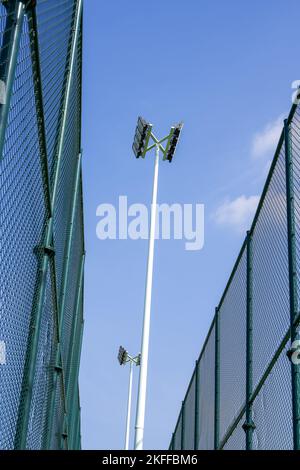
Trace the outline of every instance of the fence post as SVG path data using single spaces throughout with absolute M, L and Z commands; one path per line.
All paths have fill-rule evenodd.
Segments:
M 80 405 L 78 410 L 79 416 L 79 424 L 78 428 L 79 426 L 78 433 L 78 440 L 76 450 L 81 450 L 81 408 Z M 78 404 L 79 406 L 79 403 Z
M 78 379 L 80 363 L 80 358 L 82 346 L 83 333 L 84 327 L 84 321 L 82 318 L 79 327 L 79 337 L 77 346 L 76 351 L 76 364 L 74 376 L 74 381 L 76 380 L 77 381 Z M 74 442 L 74 431 L 75 433 L 74 426 L 74 417 L 75 413 L 73 413 L 71 417 L 70 426 L 70 442 L 72 446 Z M 77 401 L 76 406 L 78 406 L 78 402 Z
M 25 7 L 21 1 L 11 0 L 10 2 L 4 3 L 6 10 L 6 20 L 0 58 L 0 79 L 2 82 L 2 99 L 0 105 L 0 161 L 2 158 L 3 150 L 5 139 L 5 134 L 7 125 L 14 80 L 21 35 L 22 31 Z
M 195 414 L 194 435 L 194 450 L 198 450 L 199 434 L 199 361 L 197 360 L 195 364 Z
M 60 305 L 59 309 L 58 328 L 57 336 L 58 340 L 56 344 L 57 356 L 57 362 L 62 367 L 61 355 L 61 346 L 60 348 L 62 332 L 64 321 L 65 307 L 66 295 L 70 265 L 69 267 L 74 230 L 76 211 L 77 206 L 80 202 L 79 197 L 81 171 L 81 154 L 80 152 L 77 158 L 77 163 L 73 193 L 70 222 L 66 244 L 63 270 Z M 49 447 L 51 439 L 52 427 L 56 393 L 58 375 L 63 371 L 61 367 L 54 367 L 53 372 L 53 384 L 50 398 L 48 414 L 49 414 L 49 422 L 47 432 L 46 445 L 48 449 Z M 68 417 L 66 413 L 66 422 L 68 421 Z M 65 384 L 67 381 L 65 375 Z
M 170 445 L 169 450 L 174 450 L 174 438 L 175 436 L 173 431 Z
M 66 377 L 67 381 L 67 402 L 69 402 L 70 398 L 71 383 L 76 379 L 77 375 L 75 369 L 75 374 L 73 373 L 72 366 L 76 361 L 78 354 L 79 356 L 81 351 L 80 346 L 80 341 L 81 335 L 80 330 L 83 320 L 81 309 L 83 298 L 83 278 L 85 258 L 85 254 L 83 254 L 82 257 L 78 283 L 78 289 L 77 293 L 76 306 L 74 314 L 73 331 L 70 348 L 68 356 L 69 370 L 68 369 L 69 375 Z M 78 336 L 77 341 L 76 338 L 77 334 Z
M 68 374 L 64 374 L 65 406 L 65 430 L 61 436 L 61 445 L 63 449 L 68 444 L 67 448 L 71 448 L 72 443 L 73 421 L 74 413 L 71 413 L 71 417 L 69 417 L 68 412 L 73 407 L 69 407 L 70 401 L 70 386 L 71 364 L 76 363 L 74 375 L 74 381 L 78 379 L 79 365 L 79 360 L 81 349 L 83 330 L 83 320 L 81 312 L 81 307 L 83 296 L 83 278 L 85 258 L 85 252 L 81 259 L 80 269 L 78 279 L 76 304 L 74 314 L 74 319 L 72 327 L 72 335 L 70 341 L 72 354 L 70 354 Z M 53 418 L 55 410 L 55 400 L 58 374 L 55 370 L 54 377 L 54 381 L 51 396 L 48 431 L 47 436 L 47 447 L 49 450 L 51 440 L 53 424 Z M 59 359 L 61 362 L 61 353 L 58 348 L 56 353 L 60 354 Z
M 71 444 L 71 449 L 74 450 L 78 450 L 78 440 L 79 432 L 80 416 L 79 411 L 80 410 L 76 411 L 76 419 L 74 425 L 74 433 L 73 440 Z
M 214 418 L 215 416 L 214 423 L 214 449 L 218 451 L 219 443 L 219 438 L 220 404 L 220 333 L 219 310 L 218 306 L 215 310 L 215 385 Z
M 185 446 L 185 435 L 184 437 L 185 431 L 185 403 L 183 400 L 181 410 L 181 450 L 184 450 Z
M 53 215 L 55 208 L 58 190 L 58 184 L 61 170 L 64 140 L 67 120 L 69 101 L 70 103 L 71 84 L 75 62 L 76 49 L 78 40 L 82 8 L 82 0 L 78 0 L 74 22 L 74 28 L 73 39 L 70 54 L 70 59 L 63 107 L 56 166 L 52 191 L 51 206 L 51 217 L 48 219 L 41 263 L 39 270 L 39 275 L 36 299 L 32 311 L 32 315 L 27 348 L 20 402 L 19 413 L 15 441 L 15 449 L 25 449 L 26 445 L 27 433 L 32 395 L 40 331 L 40 326 L 43 309 L 49 260 L 55 253 L 53 245 Z
M 287 214 L 288 257 L 289 275 L 290 318 L 290 331 L 292 344 L 297 338 L 297 326 L 295 321 L 297 317 L 298 313 L 297 282 L 296 240 L 295 225 L 294 198 L 293 167 L 293 157 L 291 151 L 290 125 L 287 119 L 284 122 L 285 157 L 286 175 L 286 192 Z M 300 450 L 300 376 L 299 365 L 295 364 L 291 361 L 292 391 L 293 426 L 293 434 L 294 450 Z M 289 351 L 290 360 L 292 357 L 293 349 Z
M 68 369 L 69 374 L 66 378 L 66 401 L 69 405 L 74 399 L 75 387 L 78 380 L 79 369 L 83 332 L 84 322 L 82 314 L 83 290 L 84 273 L 85 253 L 82 254 L 81 265 L 78 282 L 76 305 L 74 316 L 74 321 L 72 326 L 73 330 L 73 334 L 71 340 L 71 345 L 68 356 L 69 370 Z M 74 419 L 75 413 L 72 413 L 69 424 L 69 440 L 71 450 L 74 446 Z M 71 391 L 73 392 L 73 396 L 71 395 Z
M 253 301 L 252 297 L 253 285 L 252 250 L 252 234 L 248 230 L 247 235 L 246 251 L 247 249 L 246 284 L 246 418 L 245 422 L 242 426 L 246 434 L 246 450 L 252 450 L 252 440 L 255 427 L 252 417 L 252 403 L 251 399 L 253 390 L 253 308 L 252 310 Z
M 80 200 L 79 195 L 81 179 L 81 153 L 78 154 L 74 186 L 73 191 L 73 197 L 71 211 L 71 215 L 69 227 L 69 231 L 66 244 L 64 260 L 63 277 L 61 289 L 60 313 L 59 324 L 59 329 L 60 335 L 62 334 L 64 322 L 65 314 L 66 295 L 67 293 L 68 282 L 70 271 L 70 262 L 72 246 L 76 217 L 76 212 L 77 208 L 80 204 Z

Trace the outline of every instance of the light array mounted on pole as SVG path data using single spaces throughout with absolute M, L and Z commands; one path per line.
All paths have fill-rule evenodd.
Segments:
M 121 346 L 120 346 L 118 354 L 118 360 L 120 365 L 125 365 L 126 361 L 127 363 L 128 356 L 128 352 Z
M 149 140 L 151 136 L 152 126 L 151 124 L 146 122 L 142 117 L 139 117 L 138 120 L 135 133 L 134 142 L 132 147 L 136 158 L 142 157 L 144 158 L 147 151 L 147 148 Z
M 136 158 L 145 157 L 146 153 L 155 148 L 156 149 L 155 158 L 151 213 L 149 245 L 144 309 L 143 329 L 142 334 L 141 360 L 136 418 L 135 433 L 135 450 L 143 450 L 144 429 L 146 398 L 148 359 L 149 343 L 152 288 L 153 270 L 154 248 L 156 225 L 158 179 L 159 155 L 161 150 L 164 160 L 172 161 L 179 139 L 183 125 L 182 123 L 172 126 L 169 134 L 160 140 L 156 138 L 152 131 L 153 126 L 141 117 L 139 117 L 134 138 L 133 149 Z M 152 139 L 153 144 L 149 146 L 150 139 Z M 161 145 L 166 141 L 166 146 Z
M 118 361 L 121 366 L 125 365 L 129 362 L 130 366 L 129 381 L 128 391 L 127 412 L 126 424 L 125 439 L 125 450 L 129 449 L 130 430 L 131 412 L 132 391 L 133 369 L 133 364 L 139 367 L 140 363 L 140 354 L 134 357 L 129 355 L 127 350 L 124 347 L 120 346 L 118 354 Z
M 179 123 L 171 127 L 170 133 L 167 136 L 160 140 L 157 139 L 152 132 L 152 124 L 148 123 L 144 118 L 138 116 L 138 120 L 135 133 L 134 140 L 132 147 L 134 153 L 137 158 L 145 158 L 146 153 L 151 150 L 158 145 L 160 150 L 163 154 L 163 160 L 167 160 L 170 162 L 172 161 L 179 139 L 183 125 L 183 123 Z M 150 139 L 153 139 L 154 144 L 148 147 Z M 166 141 L 165 149 L 161 144 Z

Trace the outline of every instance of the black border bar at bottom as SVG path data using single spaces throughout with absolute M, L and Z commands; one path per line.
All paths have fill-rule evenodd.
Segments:
M 299 464 L 299 460 L 300 454 L 296 451 L 166 451 L 162 450 L 152 451 L 122 451 L 96 450 L 94 451 L 0 451 L 0 464 L 9 463 L 33 464 L 70 463 L 80 467 L 89 464 L 95 464 L 96 468 L 100 466 L 120 465 L 126 468 L 136 468 L 145 465 L 174 465 L 193 466 L 209 464 L 230 464 L 230 466 L 245 464 L 250 465 L 257 462 L 269 464 L 273 462 L 277 464 L 282 463 L 285 467 L 295 463 Z

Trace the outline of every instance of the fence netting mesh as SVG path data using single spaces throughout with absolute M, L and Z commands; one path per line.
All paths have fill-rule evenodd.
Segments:
M 197 362 L 198 384 L 192 382 L 193 392 L 190 385 L 180 411 L 181 417 L 176 429 L 176 435 L 181 435 L 181 440 L 172 438 L 170 449 L 190 448 L 193 441 L 194 449 L 296 449 L 294 429 L 297 424 L 297 405 L 300 401 L 299 373 L 295 372 L 300 365 L 292 366 L 291 333 L 294 339 L 299 337 L 299 304 L 300 282 L 299 278 L 300 246 L 300 110 L 299 104 L 294 104 L 285 123 L 255 216 L 217 309 L 210 332 Z M 190 408 L 192 392 L 198 397 L 192 414 Z
M 32 2 L 10 0 L 0 1 L 0 259 L 0 448 L 57 449 L 80 448 L 80 410 L 78 386 L 78 377 L 83 320 L 83 286 L 82 265 L 84 257 L 83 217 L 81 179 L 80 155 L 81 149 L 81 120 L 82 2 L 78 0 L 39 0 Z M 33 358 L 33 373 L 29 369 L 28 357 Z

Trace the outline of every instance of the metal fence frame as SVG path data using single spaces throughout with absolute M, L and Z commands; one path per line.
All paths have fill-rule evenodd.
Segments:
M 83 220 L 81 152 L 81 92 L 82 70 L 82 11 L 83 0 L 65 0 L 52 2 L 48 0 L 3 0 L 1 8 L 7 9 L 2 32 L 2 43 L 0 55 L 0 78 L 5 87 L 5 98 L 0 105 L 0 171 L 4 178 L 9 164 L 6 149 L 11 142 L 15 146 L 17 137 L 9 128 L 9 118 L 12 111 L 12 99 L 17 88 L 16 79 L 16 69 L 23 61 L 31 71 L 34 91 L 35 111 L 33 118 L 37 123 L 37 146 L 39 150 L 34 157 L 39 161 L 44 200 L 44 220 L 41 238 L 31 250 L 37 254 L 35 283 L 31 314 L 27 311 L 30 321 L 23 339 L 27 344 L 25 354 L 17 359 L 23 366 L 20 388 L 9 396 L 3 406 L 10 407 L 10 400 L 18 400 L 18 412 L 12 415 L 10 433 L 14 432 L 14 440 L 0 423 L 0 448 L 77 449 L 81 447 L 80 426 L 80 405 L 78 385 L 78 378 L 83 328 L 83 286 L 85 253 Z M 66 50 L 63 80 L 61 86 L 57 85 L 56 96 L 61 95 L 57 116 L 50 118 L 45 111 L 46 106 L 51 107 L 51 81 L 47 75 L 49 65 L 59 46 L 53 34 L 51 45 L 52 49 L 46 64 L 41 46 L 41 35 L 46 44 L 50 28 L 62 36 L 62 31 L 67 39 L 63 40 Z M 50 355 L 47 361 L 42 350 L 42 373 L 43 387 L 41 393 L 36 392 L 36 383 L 39 379 L 37 371 L 43 330 L 42 320 L 48 307 L 51 311 L 52 329 L 49 334 L 51 338 Z M 66 220 L 62 254 L 57 251 L 56 240 L 62 218 L 58 210 L 61 204 L 59 192 L 64 199 L 63 172 L 67 173 L 71 183 Z M 30 47 L 30 58 L 23 58 L 20 44 L 27 34 Z M 36 414 L 34 400 L 42 401 L 41 418 Z M 59 9 L 68 12 L 69 25 L 59 13 Z M 61 280 L 58 280 L 58 262 L 62 267 Z M 51 161 L 50 154 L 50 137 L 54 141 Z M 30 439 L 30 433 L 39 436 L 34 443 Z M 4 303 L 3 314 L 6 318 L 9 314 Z M 75 283 L 70 277 L 73 272 L 77 273 Z M 62 407 L 61 411 L 62 419 L 58 418 L 59 403 Z M 28 135 L 34 138 L 32 129 L 28 129 Z M 16 282 L 15 290 L 22 289 Z M 29 219 L 27 230 L 33 222 Z M 24 266 L 24 276 L 29 267 Z M 55 64 L 51 69 L 55 76 Z M 49 81 L 46 90 L 46 76 Z M 76 123 L 73 129 L 71 119 Z M 71 287 L 74 295 L 70 298 Z M 7 168 L 1 171 L 5 163 Z M 51 294 L 48 301 L 48 289 Z M 3 364 L 0 374 L 5 369 Z M 15 335 L 22 334 L 16 330 Z M 11 158 L 12 166 L 15 159 Z
M 271 389 L 262 390 L 267 386 L 267 381 L 271 379 L 271 387 L 281 386 L 274 375 L 275 365 L 279 365 L 279 359 L 286 355 L 285 369 L 290 368 L 288 381 L 291 391 L 290 397 L 284 397 L 279 390 L 275 399 L 273 412 L 276 420 L 276 406 L 291 406 L 290 439 L 284 436 L 285 428 L 275 441 L 278 448 L 300 449 L 300 365 L 295 364 L 290 358 L 296 349 L 288 345 L 299 338 L 298 333 L 300 321 L 300 314 L 298 307 L 299 277 L 298 278 L 300 219 L 298 212 L 298 203 L 300 203 L 300 193 L 297 183 L 298 169 L 300 157 L 300 132 L 298 132 L 300 111 L 298 104 L 293 104 L 288 117 L 285 121 L 275 154 L 251 228 L 247 234 L 215 314 L 207 337 L 194 370 L 192 379 L 185 396 L 170 444 L 169 450 L 186 449 L 185 440 L 185 431 L 188 426 L 194 426 L 194 444 L 189 449 L 266 449 L 272 448 L 272 435 L 269 441 L 262 438 L 264 431 L 256 430 L 256 420 L 267 420 L 267 408 L 261 415 L 253 409 L 260 393 L 264 393 L 264 399 L 267 400 Z M 261 218 L 262 209 L 267 197 L 275 198 L 270 186 L 280 159 L 284 161 L 284 172 L 278 178 L 285 187 L 284 216 L 287 243 L 286 252 L 288 275 L 286 280 L 288 295 L 290 320 L 283 337 L 276 337 L 276 352 L 271 355 L 258 380 L 254 381 L 253 368 L 258 360 L 253 342 L 254 326 L 253 301 L 258 302 L 253 284 L 255 279 L 253 260 L 254 241 L 256 236 L 256 227 Z M 242 262 L 242 257 L 245 257 L 244 292 L 240 292 L 246 299 L 244 311 L 245 317 L 245 341 L 242 345 L 245 355 L 244 366 L 246 378 L 243 386 L 243 401 L 233 415 L 225 431 L 220 436 L 220 414 L 221 409 L 220 396 L 222 389 L 220 385 L 220 371 L 224 366 L 220 357 L 220 322 L 223 312 L 222 308 L 231 287 L 236 278 L 238 269 Z M 206 392 L 201 390 L 201 385 L 206 386 L 200 379 L 200 365 L 213 329 L 215 333 L 214 343 L 215 349 L 212 366 L 214 373 L 214 401 L 210 395 L 206 402 L 207 408 L 214 406 L 213 419 L 209 420 L 213 438 L 208 443 L 199 445 L 199 430 L 205 430 L 207 423 L 201 414 L 199 397 Z M 197 378 L 193 385 L 196 396 L 194 414 L 195 423 L 185 420 L 186 406 L 194 375 Z M 229 382 L 234 380 L 234 370 L 229 372 Z M 263 316 L 265 305 L 261 304 L 259 316 Z M 264 222 L 268 228 L 272 221 L 272 216 Z M 269 331 L 262 331 L 259 341 L 263 341 L 263 332 L 266 336 Z M 273 217 L 276 213 L 276 203 L 271 212 Z M 241 314 L 232 306 L 232 312 L 236 315 Z M 262 436 L 254 438 L 260 431 Z M 176 439 L 177 435 L 181 437 L 180 442 Z M 226 405 L 232 405 L 230 399 Z M 275 232 L 275 237 L 281 236 Z M 204 381 L 210 380 L 205 376 Z

